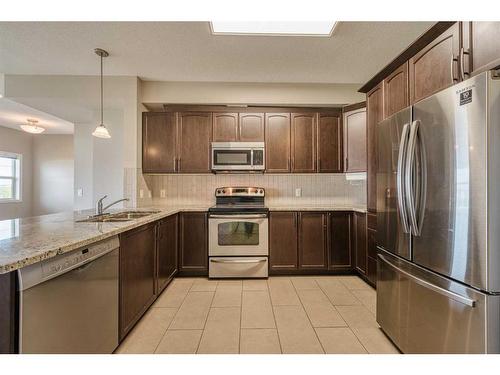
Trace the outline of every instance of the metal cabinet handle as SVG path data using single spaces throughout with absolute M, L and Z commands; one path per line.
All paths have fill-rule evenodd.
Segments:
M 466 297 L 433 284 L 414 275 L 398 267 L 389 261 L 386 257 L 381 254 L 378 254 L 378 257 L 387 265 L 393 269 L 397 272 L 407 277 L 416 283 L 424 287 L 451 299 L 471 307 L 475 307 L 476 301 L 472 299 Z
M 245 264 L 252 263 L 261 263 L 266 262 L 266 259 L 236 259 L 232 260 L 226 259 L 210 259 L 211 262 L 216 263 L 228 263 L 232 264 L 239 263 Z
M 459 54 L 460 66 L 460 77 L 462 81 L 466 79 L 465 75 L 469 76 L 470 74 L 470 73 L 465 71 L 465 55 L 469 55 L 469 52 L 467 51 L 462 47 L 461 46 Z
M 397 198 L 400 216 L 401 221 L 403 226 L 403 232 L 408 234 L 410 230 L 408 222 L 407 210 L 405 202 L 403 181 L 403 177 L 405 174 L 405 167 L 404 163 L 406 158 L 406 151 L 408 143 L 408 135 L 409 123 L 406 123 L 403 128 L 399 148 L 399 152 L 397 164 Z
M 458 62 L 458 60 L 452 53 L 451 55 L 450 63 L 451 81 L 453 82 L 457 82 L 459 81 L 458 77 L 455 76 L 455 62 Z

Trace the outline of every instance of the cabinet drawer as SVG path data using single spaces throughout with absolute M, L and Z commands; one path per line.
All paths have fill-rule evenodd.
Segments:
M 211 257 L 209 261 L 209 278 L 229 278 L 233 277 L 238 278 L 264 278 L 268 277 L 268 257 Z

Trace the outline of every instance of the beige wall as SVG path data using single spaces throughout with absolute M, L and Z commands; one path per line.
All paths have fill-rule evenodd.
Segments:
M 67 211 L 72 211 L 74 206 L 73 197 L 74 171 L 74 158 L 73 135 L 40 135 L 33 138 L 33 188 L 32 215 L 35 216 Z
M 172 82 L 142 81 L 142 103 L 152 105 L 161 103 L 184 104 L 234 104 L 304 106 L 337 106 L 359 102 L 365 100 L 365 96 L 357 92 L 359 84 L 290 84 L 268 83 L 238 83 L 216 82 Z
M 22 171 L 22 194 L 20 202 L 4 203 L 0 203 L 0 220 L 22 217 L 26 217 L 31 216 L 32 208 L 32 158 L 33 136 L 25 132 L 7 128 L 0 126 L 0 151 L 4 151 L 8 152 L 17 153 L 22 155 L 22 163 L 21 167 Z

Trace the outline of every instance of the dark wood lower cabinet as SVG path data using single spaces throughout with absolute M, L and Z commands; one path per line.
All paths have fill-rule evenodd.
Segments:
M 367 278 L 370 284 L 374 287 L 376 286 L 377 278 L 377 260 L 376 258 L 368 257 L 367 260 Z
M 302 270 L 318 270 L 327 268 L 327 228 L 328 214 L 323 212 L 301 212 L 299 215 L 298 241 L 299 257 L 299 268 Z
M 180 214 L 179 243 L 179 274 L 186 275 L 208 275 L 208 220 L 206 212 L 184 212 Z
M 18 352 L 17 341 L 18 313 L 17 312 L 17 295 L 16 291 L 17 287 L 17 271 L 13 271 L 5 274 L 0 274 L 0 354 L 13 354 Z
M 355 251 L 356 261 L 356 270 L 360 272 L 362 275 L 366 275 L 367 271 L 367 251 L 366 214 L 362 213 L 355 212 L 353 215 L 354 228 L 353 243 Z
M 269 252 L 270 274 L 277 273 L 283 271 L 294 271 L 298 270 L 297 235 L 297 212 L 271 212 L 269 218 Z
M 333 212 L 329 214 L 330 223 L 329 230 L 329 260 L 328 265 L 330 270 L 339 270 L 348 271 L 353 269 L 353 259 L 351 249 L 351 226 L 352 216 L 351 212 Z
M 120 235 L 120 258 L 119 262 L 120 272 L 120 317 L 119 322 L 120 340 L 124 337 L 141 317 L 155 299 L 155 261 L 156 253 L 155 249 L 156 245 L 156 224 L 152 223 L 124 233 Z
M 175 275 L 177 273 L 178 253 L 178 214 L 167 217 L 158 222 L 157 233 L 157 284 L 156 289 L 158 295 L 165 288 Z

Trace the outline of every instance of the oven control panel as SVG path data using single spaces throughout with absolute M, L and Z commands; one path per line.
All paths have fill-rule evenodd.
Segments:
M 215 194 L 216 197 L 229 197 L 233 196 L 246 197 L 265 197 L 265 189 L 258 187 L 222 187 L 216 189 Z

